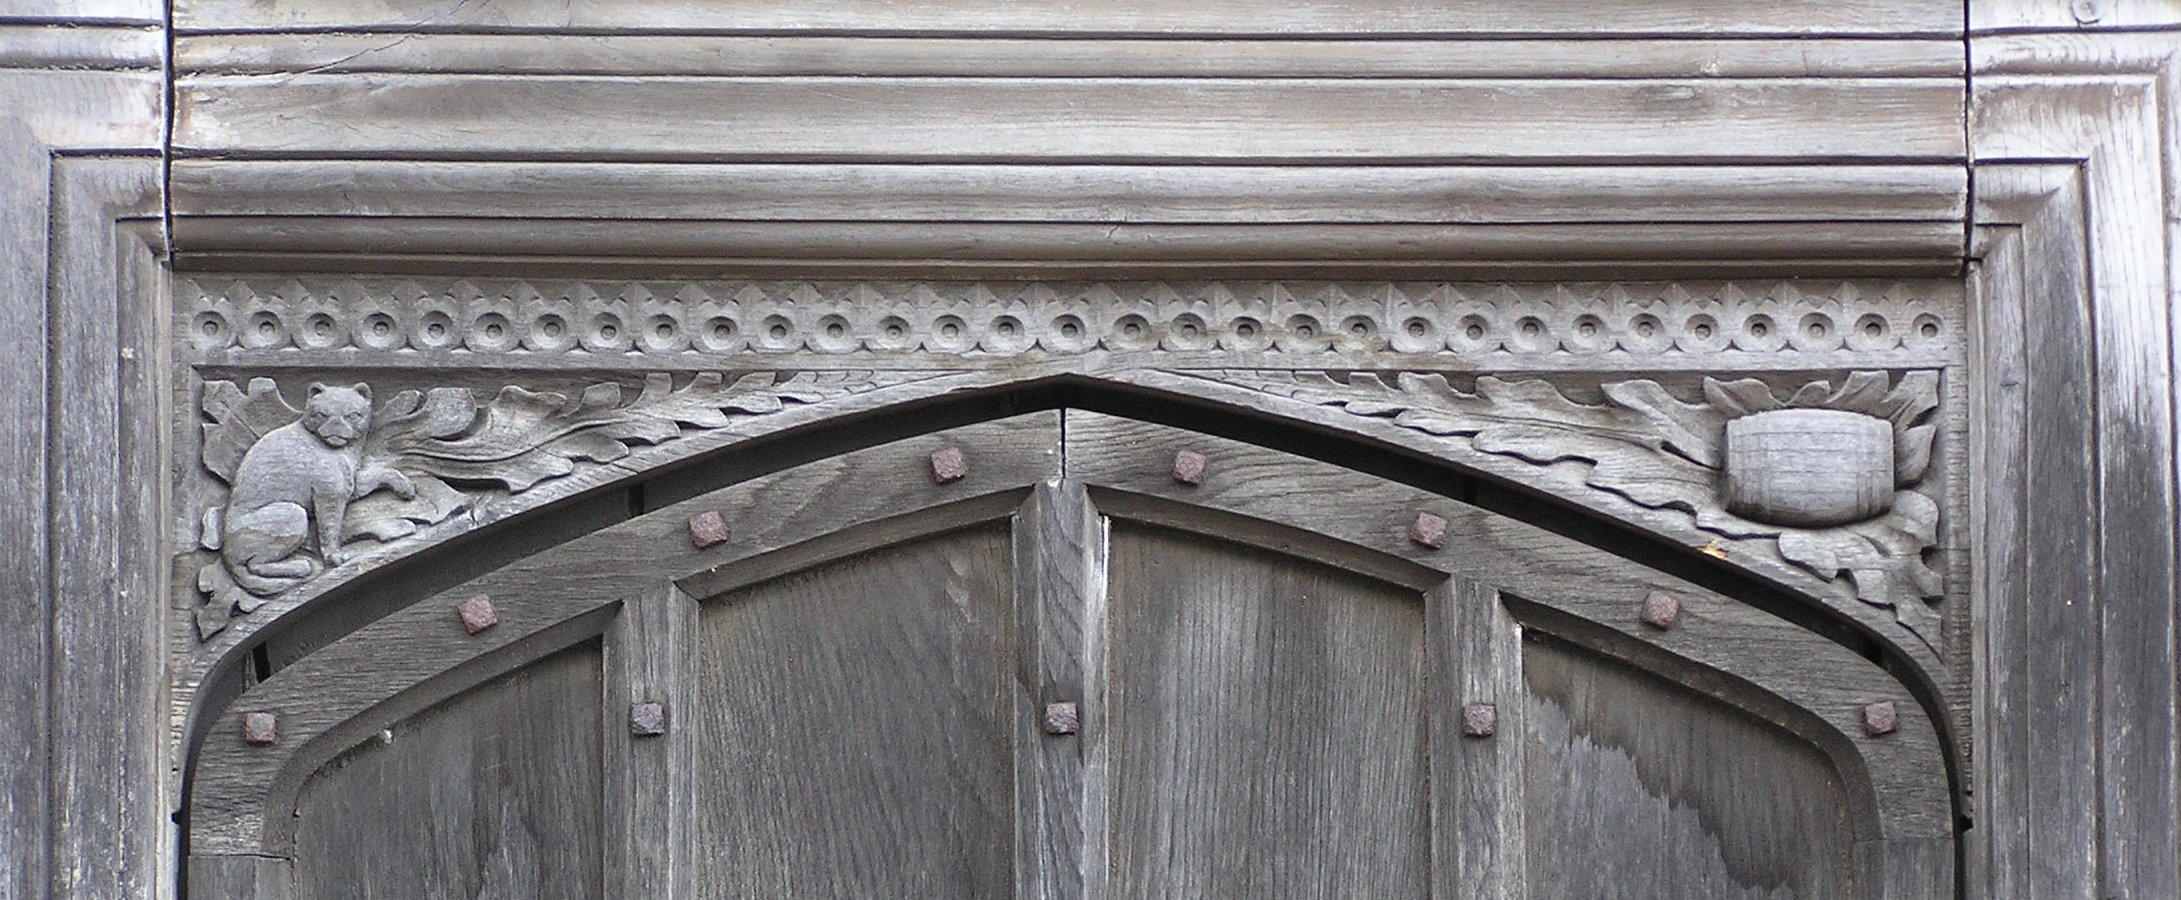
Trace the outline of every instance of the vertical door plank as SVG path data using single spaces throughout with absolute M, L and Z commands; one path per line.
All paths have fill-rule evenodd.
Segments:
M 1527 727 L 1518 630 L 1493 590 L 1471 582 L 1452 578 L 1427 594 L 1432 660 L 1432 687 L 1429 693 L 1433 820 L 1434 896 L 1482 900 L 1525 896 L 1523 797 L 1524 783 L 1522 741 Z M 1464 709 L 1470 703 L 1490 703 L 1496 711 L 1496 734 L 1486 738 L 1464 733 Z
M 1039 485 L 1015 521 L 1017 614 L 1019 647 L 1016 696 L 1017 896 L 1031 900 L 1060 900 L 1085 896 L 1087 879 L 1102 880 L 1104 834 L 1085 829 L 1087 743 L 1104 735 L 1085 683 L 1085 656 L 1103 605 L 1102 525 L 1079 484 L 1049 482 Z M 1074 735 L 1048 734 L 1042 720 L 1048 703 L 1076 703 L 1080 729 Z M 1086 838 L 1101 845 L 1096 852 L 1085 846 Z
M 696 729 L 696 897 L 1005 897 L 1015 889 L 1015 635 L 1010 535 L 996 523 L 882 548 L 706 600 L 699 615 L 699 679 L 691 726 Z
M 1424 692 L 1426 682 L 1423 607 L 1416 593 L 1298 558 L 1164 529 L 1115 523 L 1110 538 L 1106 728 L 1110 730 L 1111 895 L 1118 897 L 1307 896 L 1428 897 L 1430 868 Z
M 695 797 L 695 722 L 686 713 L 694 670 L 698 608 L 696 602 L 669 583 L 627 600 L 605 636 L 604 699 L 601 718 L 605 774 L 605 880 L 610 897 L 687 897 L 694 892 L 694 854 L 690 824 Z M 663 734 L 637 734 L 633 719 L 636 703 L 661 703 L 666 727 Z

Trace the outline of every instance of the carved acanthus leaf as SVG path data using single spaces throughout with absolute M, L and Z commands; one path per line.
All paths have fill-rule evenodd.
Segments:
M 1630 380 L 1601 384 L 1605 404 L 1574 401 L 1550 381 L 1477 377 L 1473 392 L 1457 388 L 1442 374 L 1356 372 L 1340 378 L 1327 373 L 1238 370 L 1200 375 L 1440 436 L 1466 438 L 1475 450 L 1543 466 L 1571 462 L 1588 465 L 1580 483 L 1648 508 L 1685 513 L 1696 527 L 1777 557 L 1828 582 L 1844 583 L 1864 602 L 1893 610 L 1898 621 L 1928 643 L 1936 642 L 1937 616 L 1926 601 L 1943 595 L 1942 578 L 1922 558 L 1936 544 L 1939 504 L 1917 489 L 1929 466 L 1936 426 L 1925 421 L 1938 406 L 1936 372 L 1914 371 L 1893 379 L 1883 372 L 1852 372 L 1838 386 L 1826 381 L 1807 382 L 1782 399 L 1763 380 L 1702 380 L 1702 403 L 1687 402 L 1653 380 Z M 1726 423 L 1743 416 L 1796 407 L 1854 412 L 1892 423 L 1894 434 L 1894 500 L 1885 514 L 1835 527 L 1801 528 L 1754 520 L 1729 512 L 1721 498 Z
M 875 387 L 873 373 L 851 372 L 778 374 L 760 371 L 729 381 L 719 373 L 702 373 L 678 389 L 666 373 L 649 375 L 637 397 L 626 401 L 623 386 L 612 382 L 590 385 L 574 395 L 508 386 L 480 408 L 464 390 L 407 391 L 393 398 L 375 443 L 397 468 L 461 483 L 495 483 L 516 494 L 541 482 L 571 474 L 580 462 L 607 463 L 627 456 L 632 445 L 655 445 L 681 437 L 684 431 L 722 428 L 735 417 L 776 412 L 789 405 L 813 403 Z
M 750 373 L 731 379 L 719 373 L 700 373 L 678 388 L 668 373 L 649 374 L 633 399 L 619 382 L 599 382 L 570 394 L 506 385 L 486 403 L 467 387 L 396 393 L 374 409 L 350 478 L 376 471 L 398 473 L 407 491 L 361 487 L 346 506 L 337 532 L 342 542 L 366 538 L 382 543 L 400 540 L 469 509 L 493 493 L 521 494 L 544 482 L 576 473 L 585 464 L 609 463 L 629 455 L 634 447 L 665 443 L 696 432 L 727 427 L 739 418 L 768 414 L 926 376 L 867 372 Z M 246 454 L 269 434 L 303 418 L 272 379 L 256 378 L 245 389 L 223 380 L 205 385 L 202 459 L 207 470 L 233 487 Z M 198 580 L 204 602 L 196 614 L 201 638 L 223 630 L 235 610 L 248 613 L 269 597 L 322 574 L 337 562 L 320 547 L 290 544 L 283 558 L 250 560 L 264 570 L 296 573 L 274 579 L 235 572 L 232 558 L 202 565 Z M 203 548 L 219 552 L 230 522 L 217 502 L 203 511 Z

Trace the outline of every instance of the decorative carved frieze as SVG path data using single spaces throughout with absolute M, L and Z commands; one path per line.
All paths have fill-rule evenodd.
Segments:
M 1453 440 L 1538 467 L 1536 488 L 1605 510 L 1644 510 L 1662 529 L 1708 533 L 1709 547 L 1775 572 L 1807 571 L 1833 604 L 1853 598 L 1884 608 L 1933 647 L 1943 642 L 1935 606 L 1950 559 L 1937 551 L 1943 479 L 1929 478 L 1940 371 L 1962 364 L 1960 285 L 1940 280 L 1560 283 L 1233 281 L 1199 282 L 962 282 L 469 279 L 427 276 L 194 274 L 176 280 L 177 360 L 202 372 L 203 477 L 183 485 L 199 546 L 191 548 L 200 638 L 276 598 L 299 603 L 383 562 L 545 501 L 532 488 L 740 418 L 931 377 L 970 387 L 1062 374 L 1096 377 L 1149 367 L 1277 394 Z
M 931 353 L 962 356 L 1067 355 L 1098 351 L 1297 353 L 1359 351 L 1498 357 L 1678 357 L 1946 351 L 1957 343 L 1960 324 L 1930 282 L 1604 283 L 1565 284 L 1216 282 L 1210 283 L 526 281 L 326 277 L 227 279 L 197 276 L 178 282 L 186 347 L 202 354 L 415 351 L 573 359 L 634 355 Z
M 1776 557 L 1828 581 L 1845 581 L 1861 601 L 1892 610 L 1898 621 L 1934 647 L 1941 641 L 1932 602 L 1943 595 L 1943 578 L 1924 558 L 1937 545 L 1940 505 L 1927 479 L 1937 427 L 1939 373 L 1856 371 L 1836 380 L 1809 381 L 1783 393 L 1761 379 L 1705 379 L 1687 398 L 1650 379 L 1596 383 L 1602 402 L 1577 401 L 1551 380 L 1476 377 L 1473 389 L 1458 388 L 1446 375 L 1228 370 L 1193 374 L 1387 421 L 1401 427 L 1465 441 L 1476 450 L 1547 467 L 1578 464 L 1582 486 L 1618 495 L 1643 507 L 1682 517 L 1720 538 L 1723 550 Z
M 470 388 L 407 389 L 376 403 L 369 385 L 307 387 L 301 409 L 291 405 L 273 378 L 255 378 L 245 388 L 226 380 L 206 384 L 202 406 L 203 465 L 226 486 L 225 496 L 201 509 L 200 544 L 219 556 L 197 570 L 199 638 L 222 631 L 235 613 L 243 612 L 346 563 L 351 542 L 390 543 L 454 516 L 494 496 L 518 494 L 577 471 L 579 466 L 612 463 L 639 446 L 657 445 L 754 416 L 869 390 L 910 377 L 870 372 L 747 373 L 731 379 L 712 371 L 680 381 L 664 373 L 647 375 L 633 398 L 621 382 L 602 380 L 571 394 L 506 385 L 488 399 Z

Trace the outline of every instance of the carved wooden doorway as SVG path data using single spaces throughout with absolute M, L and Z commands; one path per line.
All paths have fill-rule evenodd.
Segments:
M 1921 897 L 1950 895 L 1954 856 L 1948 789 L 1933 724 L 1885 669 L 1835 640 L 1658 566 L 1431 490 L 1242 440 L 1079 409 L 1050 409 L 908 436 L 701 490 L 661 483 L 652 508 L 420 599 L 329 641 L 243 693 L 210 731 L 191 788 L 191 897 L 1333 897 Z M 1868 729 L 1870 710 L 1890 697 L 1894 721 Z

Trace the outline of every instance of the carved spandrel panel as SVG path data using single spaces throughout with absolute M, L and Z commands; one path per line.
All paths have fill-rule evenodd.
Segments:
M 268 603 L 290 608 L 385 561 L 549 501 L 778 427 L 940 394 L 1069 374 L 1097 378 L 1164 369 L 1299 407 L 1327 408 L 1415 433 L 1452 460 L 1501 459 L 1495 475 L 1646 528 L 1674 529 L 1695 548 L 1766 573 L 1801 572 L 1795 591 L 1887 611 L 1911 640 L 1947 656 L 1965 567 L 1947 534 L 1958 516 L 1961 400 L 1948 373 L 1961 365 L 1961 287 L 1948 281 L 1562 284 L 1243 282 L 1198 283 L 585 281 L 250 274 L 185 276 L 176 282 L 178 357 L 195 370 L 188 441 L 199 457 L 183 476 L 197 639 L 210 640 Z M 339 448 L 310 425 L 312 404 L 328 397 L 369 407 Z

